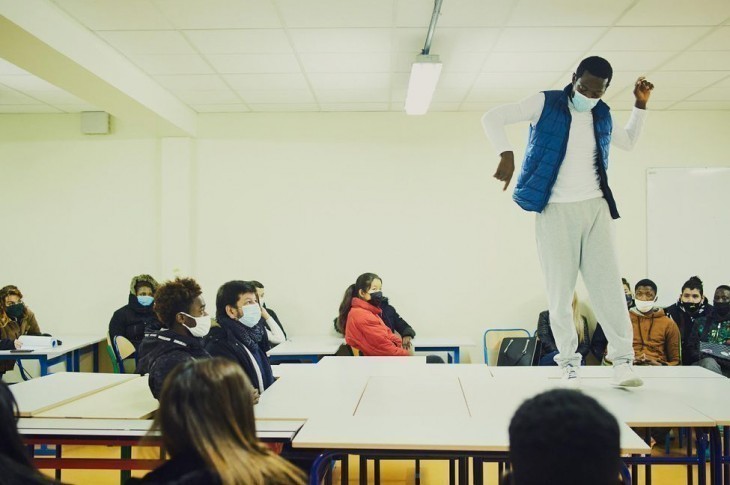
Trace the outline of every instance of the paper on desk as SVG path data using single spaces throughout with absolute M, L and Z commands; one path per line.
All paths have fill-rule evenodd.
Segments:
M 36 350 L 49 349 L 54 347 L 58 344 L 55 338 L 48 336 L 37 336 L 23 335 L 18 338 L 22 344 L 22 349 L 29 350 Z

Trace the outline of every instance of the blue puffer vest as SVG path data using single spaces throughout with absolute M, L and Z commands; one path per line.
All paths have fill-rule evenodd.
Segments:
M 564 90 L 544 91 L 545 103 L 540 117 L 536 126 L 530 126 L 529 139 L 522 167 L 513 196 L 518 205 L 527 211 L 542 212 L 548 202 L 567 148 L 571 119 L 571 115 L 568 106 L 572 85 L 568 85 Z M 594 122 L 594 132 L 598 147 L 595 163 L 599 177 L 600 187 L 609 206 L 611 216 L 615 219 L 619 217 L 615 202 L 608 184 L 607 172 L 612 128 L 610 109 L 602 100 L 592 110 Z

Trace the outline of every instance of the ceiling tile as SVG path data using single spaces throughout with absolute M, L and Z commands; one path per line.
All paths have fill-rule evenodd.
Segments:
M 723 79 L 719 82 L 714 85 L 713 87 L 725 87 L 730 88 L 730 75 L 729 75 Z M 730 73 L 726 72 L 723 74 L 730 74 Z
M 91 30 L 160 30 L 174 28 L 171 24 L 153 3 L 148 0 L 55 0 L 56 4 Z
M 489 52 L 494 46 L 499 36 L 500 29 L 494 28 L 437 28 L 432 39 L 431 54 L 445 55 L 454 52 L 464 53 L 473 52 Z M 393 30 L 393 51 L 407 53 L 414 55 L 418 54 L 423 50 L 426 34 L 422 29 L 401 28 Z
M 183 91 L 187 90 L 192 91 L 200 91 L 223 90 L 227 89 L 226 83 L 222 80 L 220 76 L 213 74 L 206 74 L 202 75 L 166 75 L 154 76 L 159 84 L 168 89 L 173 90 Z
M 464 101 L 470 103 L 515 103 L 536 94 L 540 89 L 532 89 L 508 87 L 502 88 L 475 88 L 470 91 Z
M 60 88 L 42 79 L 32 75 L 27 74 L 25 75 L 0 75 L 0 83 L 13 89 L 21 91 L 33 90 L 34 91 L 60 91 Z
M 198 105 L 209 104 L 239 104 L 243 101 L 236 94 L 229 90 L 224 90 L 220 91 L 175 91 L 174 94 L 183 102 L 190 105 L 194 104 Z
M 257 104 L 250 104 L 252 111 L 259 112 L 316 112 L 320 111 L 319 105 L 314 103 L 306 104 Z
M 4 59 L 0 58 L 0 76 L 11 75 L 30 75 L 28 72 L 7 61 Z
M 247 28 L 278 28 L 282 26 L 275 8 L 273 2 L 257 0 L 154 0 L 154 2 L 177 29 L 224 29 Z
M 67 113 L 78 113 L 88 111 L 102 111 L 97 107 L 93 105 L 87 104 L 62 104 L 54 103 L 53 107 Z
M 592 44 L 605 32 L 606 28 L 584 27 L 561 27 L 541 28 L 505 28 L 494 48 L 495 51 L 504 52 L 533 52 L 562 51 L 583 52 L 586 46 Z
M 264 54 L 268 53 L 291 54 L 293 50 L 284 30 L 280 29 L 238 29 L 236 30 L 184 30 L 184 34 L 200 53 L 207 54 Z
M 440 57 L 442 64 L 442 72 L 463 73 L 479 73 L 488 55 L 487 53 L 451 53 Z M 392 69 L 394 73 L 410 73 L 412 64 L 416 59 L 415 55 L 400 53 L 392 56 Z
M 713 86 L 702 90 L 687 99 L 689 101 L 724 101 L 722 102 L 730 101 L 730 90 L 726 87 L 717 87 Z
M 488 89 L 495 88 L 499 89 L 512 88 L 531 90 L 535 93 L 549 88 L 559 77 L 563 75 L 563 71 L 547 71 L 531 73 L 528 75 L 510 72 L 492 72 L 480 74 L 475 81 L 474 89 Z M 570 78 L 566 78 L 564 84 L 570 83 Z
M 730 51 L 689 51 L 681 54 L 662 67 L 665 70 L 679 70 L 714 71 L 730 71 Z
M 290 28 L 330 28 L 345 27 L 349 28 L 372 27 L 391 27 L 393 19 L 394 0 L 371 0 L 358 2 L 337 0 L 277 0 L 276 5 L 286 26 Z
M 506 24 L 512 26 L 610 26 L 634 0 L 613 0 L 605 2 L 592 2 L 588 4 L 574 0 L 520 0 L 512 11 Z
M 370 103 L 364 102 L 362 103 L 322 103 L 320 106 L 322 111 L 341 112 L 339 111 L 356 112 L 372 112 L 389 111 L 389 103 L 385 102 L 381 103 Z
M 682 102 L 675 104 L 670 107 L 670 110 L 700 110 L 707 111 L 726 110 L 730 110 L 730 101 L 682 101 Z
M 382 89 L 387 89 L 390 87 L 391 75 L 387 73 L 311 73 L 308 77 L 313 88 L 321 90 L 362 89 L 371 89 L 375 90 Z
M 458 111 L 461 103 L 457 102 L 439 102 L 434 100 L 429 107 L 429 112 L 454 112 Z
M 42 102 L 53 105 L 62 104 L 72 105 L 79 104 L 87 104 L 87 102 L 63 90 L 58 89 L 54 91 L 36 91 L 28 90 L 23 93 Z
M 280 74 L 236 74 L 224 75 L 223 77 L 231 88 L 238 91 L 255 90 L 276 90 L 280 89 L 307 90 L 308 86 L 306 78 L 300 73 L 282 73 Z
M 661 86 L 655 88 L 648 103 L 649 107 L 653 109 L 654 103 L 671 102 L 681 101 L 695 93 L 702 88 L 692 87 L 677 87 Z M 629 106 L 634 100 L 633 89 L 629 89 L 627 88 L 610 100 L 615 103 L 624 103 Z
M 669 3 L 665 0 L 643 0 L 639 2 L 620 19 L 616 25 L 658 26 L 663 25 L 716 25 L 730 17 L 730 3 L 726 0 L 708 0 L 694 1 L 682 0 Z
M 648 78 L 657 88 L 670 87 L 691 87 L 702 88 L 718 82 L 730 73 L 719 71 L 662 71 L 651 72 Z
M 310 90 L 294 90 L 284 89 L 274 90 L 271 89 L 267 90 L 256 90 L 238 91 L 238 93 L 247 104 L 311 104 L 316 102 L 313 95 Z
M 433 102 L 446 103 L 459 103 L 463 101 L 467 94 L 468 88 L 456 89 L 443 88 L 439 86 L 434 93 L 433 98 Z
M 391 53 L 362 53 L 356 54 L 334 53 L 301 53 L 299 57 L 304 70 L 313 73 L 331 72 L 346 73 L 385 73 L 390 72 L 391 66 Z
M 465 103 L 460 104 L 460 111 L 475 112 L 485 113 L 490 110 L 502 103 L 484 102 L 479 102 L 477 103 L 473 102 Z
M 359 103 L 373 103 L 390 102 L 390 93 L 389 89 L 339 89 L 319 90 L 315 89 L 315 95 L 320 104 L 331 103 L 346 103 L 350 102 Z
M 730 50 L 730 26 L 722 26 L 717 28 L 706 37 L 701 40 L 691 47 L 690 50 L 703 50 L 707 51 L 718 50 Z
M 455 2 L 445 2 L 442 8 L 438 23 L 438 27 L 487 27 L 494 26 L 501 27 L 506 23 L 509 13 L 513 6 L 514 0 L 459 0 Z M 396 27 L 422 27 L 425 33 L 431 19 L 434 3 L 422 0 L 399 0 L 396 5 Z
M 296 51 L 302 53 L 306 52 L 329 53 L 391 52 L 391 29 L 369 28 L 367 29 L 290 29 L 289 32 Z
M 180 32 L 168 30 L 170 31 L 109 31 L 97 32 L 98 35 L 115 48 L 126 55 L 145 54 L 195 54 L 195 51 Z
M 132 61 L 149 74 L 154 75 L 196 74 L 212 74 L 214 71 L 205 61 L 201 56 L 197 55 L 135 55 L 130 57 Z
M 621 51 L 605 52 L 597 50 L 593 50 L 588 54 L 602 57 L 608 60 L 615 71 L 624 71 L 641 72 L 645 74 L 657 68 L 677 53 L 673 51 Z M 578 63 L 572 67 L 575 69 Z
M 670 27 L 613 27 L 590 49 L 605 51 L 654 51 L 660 46 L 662 51 L 683 50 L 711 30 L 711 27 L 681 27 L 674 26 Z
M 32 97 L 16 91 L 8 89 L 0 89 L 0 104 L 7 105 L 37 104 L 43 104 L 42 102 Z
M 581 56 L 578 52 L 542 52 L 520 53 L 519 54 L 509 53 L 493 52 L 486 60 L 482 68 L 483 72 L 523 72 L 562 71 L 577 66 Z
M 248 112 L 252 110 L 246 105 L 244 104 L 227 104 L 223 105 L 211 104 L 193 104 L 189 106 L 198 113 L 220 113 L 243 112 Z
M 266 73 L 293 73 L 301 71 L 300 67 L 295 56 L 291 54 L 217 54 L 205 56 L 219 73 L 225 74 Z

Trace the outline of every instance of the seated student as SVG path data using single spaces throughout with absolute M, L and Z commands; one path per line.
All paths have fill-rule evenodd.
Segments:
M 149 374 L 149 386 L 154 397 L 158 399 L 165 378 L 176 365 L 189 360 L 209 358 L 209 354 L 203 347 L 203 337 L 207 335 L 211 325 L 211 318 L 206 312 L 201 288 L 193 278 L 177 278 L 172 281 L 168 281 L 157 289 L 153 309 L 164 328 L 157 333 L 150 334 L 143 339 L 138 350 L 139 356 L 138 372 L 143 375 Z
M 231 281 L 222 285 L 218 291 L 216 299 L 216 321 L 205 341 L 205 348 L 211 356 L 224 357 L 238 364 L 244 371 L 259 393 L 263 393 L 274 381 L 272 370 L 265 349 L 269 349 L 265 328 L 260 322 L 262 312 L 257 297 L 256 288 L 251 282 L 239 281 Z
M 657 287 L 655 283 L 647 278 L 635 283 L 635 308 L 630 309 L 630 317 L 633 328 L 633 344 L 635 356 L 635 365 L 666 365 L 675 366 L 680 364 L 680 335 L 679 330 L 675 322 L 666 316 L 663 309 L 656 307 Z
M 141 274 L 133 277 L 131 281 L 127 304 L 114 312 L 109 324 L 109 335 L 112 340 L 117 336 L 122 336 L 126 338 L 137 348 L 144 337 L 146 328 L 157 330 L 161 328 L 160 324 L 153 310 L 154 294 L 159 284 L 151 275 Z
M 416 335 L 415 331 L 398 313 L 395 308 L 391 305 L 388 297 L 381 296 L 379 307 L 382 312 L 380 316 L 384 323 L 392 332 L 396 333 L 401 337 L 403 344 L 403 348 L 410 350 L 412 346 L 411 341 Z M 335 329 L 339 334 L 345 334 L 338 326 L 339 317 L 334 319 Z M 380 290 L 382 293 L 382 279 L 380 282 Z
M 56 483 L 41 474 L 35 467 L 29 455 L 27 446 L 23 441 L 17 429 L 18 408 L 14 397 L 7 384 L 0 380 L 0 434 L 1 438 L 0 443 L 0 483 L 7 485 L 17 485 L 26 484 L 35 485 Z
M 708 304 L 707 299 L 703 293 L 703 283 L 697 276 L 693 276 L 683 284 L 680 295 L 677 302 L 665 308 L 665 313 L 677 324 L 681 334 L 682 360 L 682 365 L 690 365 L 696 363 L 699 356 L 695 355 L 691 352 L 686 351 L 688 346 L 691 333 L 697 318 L 708 315 L 712 312 L 712 306 Z
M 22 300 L 23 295 L 17 287 L 13 285 L 8 285 L 0 289 L 0 350 L 7 350 L 20 349 L 22 345 L 18 338 L 23 335 L 41 335 L 41 331 L 34 313 L 25 304 Z M 11 360 L 4 360 L 0 362 L 0 379 L 4 373 L 13 369 L 15 365 L 15 361 Z
M 546 310 L 540 313 L 537 325 L 537 335 L 541 345 L 539 365 L 543 366 L 548 365 L 559 365 L 553 360 L 558 352 L 550 325 L 549 311 Z M 577 295 L 575 292 L 572 303 L 573 319 L 578 335 L 578 346 L 576 350 L 582 357 L 581 365 L 585 365 L 585 360 L 590 350 L 591 343 L 587 319 L 579 312 Z
M 191 484 L 260 485 L 304 485 L 305 477 L 301 471 L 275 454 L 257 439 L 251 389 L 251 385 L 240 367 L 222 358 L 200 361 L 189 361 L 176 367 L 165 382 L 160 399 L 160 407 L 155 417 L 153 428 L 160 431 L 164 445 L 171 459 L 141 479 L 131 479 L 126 483 L 161 484 Z
M 502 485 L 542 485 L 549 484 L 572 485 L 617 485 L 621 468 L 620 447 L 620 432 L 617 420 L 593 398 L 573 390 L 558 389 L 545 392 L 525 401 L 514 414 L 509 427 L 509 455 L 511 470 L 502 480 Z
M 692 354 L 688 357 L 695 360 L 699 365 L 730 378 L 730 361 L 716 357 L 700 352 L 700 342 L 730 345 L 730 285 L 721 285 L 716 290 L 714 296 L 714 310 L 707 315 L 697 318 L 685 352 Z
M 262 283 L 254 280 L 249 282 L 256 287 L 256 291 L 261 308 L 261 324 L 265 327 L 270 349 L 283 342 L 287 339 L 286 333 L 277 314 L 267 306 L 264 299 L 265 293 L 265 289 Z

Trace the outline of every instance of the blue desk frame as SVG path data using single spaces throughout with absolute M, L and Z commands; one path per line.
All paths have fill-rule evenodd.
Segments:
M 93 352 L 93 372 L 99 372 L 99 352 L 98 348 L 99 342 L 97 342 L 74 350 L 66 352 L 56 357 L 49 359 L 46 354 L 41 353 L 37 354 L 32 353 L 0 354 L 0 360 L 11 360 L 15 361 L 24 360 L 37 360 L 40 365 L 41 376 L 49 375 L 49 367 L 65 362 L 66 372 L 79 372 L 81 355 L 89 352 Z M 62 346 L 55 349 L 63 351 Z
M 460 364 L 460 346 L 421 346 L 414 342 L 413 345 L 414 351 L 425 352 L 447 352 L 448 363 Z

